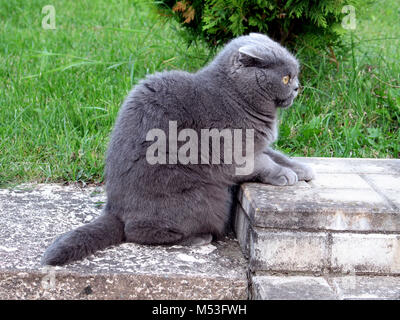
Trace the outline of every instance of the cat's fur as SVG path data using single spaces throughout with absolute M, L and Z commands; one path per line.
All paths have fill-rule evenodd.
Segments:
M 298 78 L 299 66 L 297 60 L 284 48 L 263 34 L 253 34 L 234 39 L 224 48 L 210 64 L 194 74 L 181 71 L 170 71 L 149 76 L 138 84 L 129 94 L 120 111 L 109 145 L 106 163 L 106 179 L 107 201 L 103 214 L 95 221 L 62 235 L 47 249 L 42 260 L 44 264 L 59 265 L 82 258 L 100 249 L 126 241 L 142 244 L 204 244 L 225 234 L 229 224 L 232 201 L 231 187 L 244 182 L 255 181 L 277 185 L 293 185 L 299 180 L 311 180 L 315 175 L 310 168 L 268 147 L 277 137 L 277 107 L 289 107 L 298 93 Z M 254 129 L 255 168 L 252 174 L 245 176 L 235 175 L 234 165 L 186 165 L 178 164 L 150 165 L 146 160 L 146 151 L 151 142 L 146 141 L 146 133 L 155 127 L 168 132 L 168 123 L 171 119 L 178 122 L 178 129 L 189 128 L 199 131 L 205 128 L 214 128 L 221 130 L 225 128 Z M 281 81 L 285 75 L 290 75 L 292 80 L 286 85 Z

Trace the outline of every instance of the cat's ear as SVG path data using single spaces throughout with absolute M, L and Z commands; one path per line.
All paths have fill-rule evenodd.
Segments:
M 238 58 L 241 64 L 246 67 L 260 67 L 265 65 L 266 64 L 263 58 L 262 58 L 258 48 L 255 46 L 246 45 L 241 47 L 238 50 L 239 54 L 239 58 Z

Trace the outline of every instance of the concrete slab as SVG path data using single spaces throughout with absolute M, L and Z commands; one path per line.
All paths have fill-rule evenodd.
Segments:
M 0 299 L 230 299 L 247 299 L 247 264 L 235 239 L 227 238 L 223 241 L 200 247 L 164 246 L 144 246 L 128 243 L 106 249 L 81 261 L 62 267 L 41 267 L 40 262 L 41 256 L 46 248 L 56 236 L 90 221 L 100 214 L 105 201 L 104 189 L 96 187 L 80 188 L 73 186 L 65 186 L 53 185 L 24 185 L 11 190 L 0 188 Z
M 256 300 L 334 300 L 338 298 L 333 290 L 325 279 L 321 277 L 303 276 L 270 276 L 252 276 L 251 289 L 252 298 Z
M 302 161 L 306 162 L 315 168 L 317 173 L 317 179 L 308 183 L 302 182 L 296 186 L 282 187 L 253 183 L 243 184 L 239 194 L 239 200 L 253 227 L 316 230 L 379 232 L 400 232 L 400 182 L 400 160 L 347 159 L 311 158 Z

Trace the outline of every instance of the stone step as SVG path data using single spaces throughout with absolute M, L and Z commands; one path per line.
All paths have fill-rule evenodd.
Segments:
M 316 179 L 308 183 L 303 181 L 298 183 L 294 186 L 281 187 L 259 184 L 246 183 L 239 193 L 239 199 L 251 221 L 253 226 L 270 228 L 303 229 L 323 230 L 400 232 L 399 210 L 400 206 L 400 160 L 388 159 L 379 160 L 363 159 L 311 158 L 299 158 L 299 160 L 312 166 L 318 174 Z
M 354 275 L 346 276 L 323 276 L 287 275 L 257 275 L 252 277 L 250 294 L 252 299 L 259 300 L 365 300 L 400 300 L 400 277 L 378 276 L 358 276 Z
M 24 185 L 11 189 L 0 189 L 0 299 L 247 299 L 248 295 L 247 264 L 235 239 L 227 239 L 203 247 L 161 246 L 145 246 L 128 243 L 106 249 L 83 260 L 61 267 L 41 267 L 40 260 L 43 252 L 56 236 L 90 221 L 100 214 L 105 198 L 103 189 L 96 187 L 79 188 L 75 186 L 47 185 Z
M 353 273 L 359 275 L 400 275 L 400 160 L 392 159 L 348 159 L 326 158 L 298 158 L 314 168 L 318 177 L 309 183 L 300 182 L 294 186 L 280 187 L 251 183 L 245 184 L 241 187 L 235 220 L 235 230 L 243 251 L 249 259 L 250 270 L 254 273 L 267 271 L 274 272 L 322 274 L 342 274 Z
M 246 184 L 241 187 L 234 225 L 239 242 L 230 238 L 202 247 L 181 247 L 143 246 L 127 243 L 101 251 L 81 261 L 62 267 L 51 268 L 40 266 L 41 254 L 56 236 L 91 221 L 100 214 L 105 201 L 104 189 L 97 187 L 87 187 L 35 184 L 22 185 L 11 189 L 0 189 L 0 299 L 247 299 L 249 294 L 251 299 L 400 299 L 400 201 L 400 160 L 300 158 L 316 169 L 319 178 L 309 183 L 301 182 L 291 187 L 278 187 L 256 184 Z M 249 260 L 243 258 L 239 245 Z

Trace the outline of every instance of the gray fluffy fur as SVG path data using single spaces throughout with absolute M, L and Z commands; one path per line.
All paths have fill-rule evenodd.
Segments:
M 106 180 L 107 202 L 102 216 L 90 223 L 60 236 L 45 252 L 42 263 L 52 265 L 61 265 L 84 257 L 100 249 L 127 241 L 142 244 L 156 245 L 171 244 L 198 245 L 207 243 L 224 235 L 229 228 L 232 199 L 231 188 L 244 182 L 255 181 L 277 185 L 293 185 L 299 180 L 311 180 L 315 175 L 310 168 L 268 147 L 277 137 L 277 108 L 290 106 L 297 95 L 299 85 L 298 78 L 299 66 L 297 60 L 284 48 L 263 34 L 251 34 L 231 40 L 209 65 L 195 73 L 172 71 L 154 74 L 141 81 L 129 94 L 121 109 L 111 137 L 106 160 Z M 168 123 L 171 119 L 178 122 L 178 130 L 189 128 L 199 131 L 204 128 L 229 129 L 255 129 L 255 166 L 252 175 L 235 176 L 234 165 L 225 164 L 215 165 L 150 165 L 146 160 L 146 151 L 151 142 L 146 141 L 146 133 L 155 127 L 168 132 Z M 285 85 L 281 79 L 290 74 L 291 81 Z

